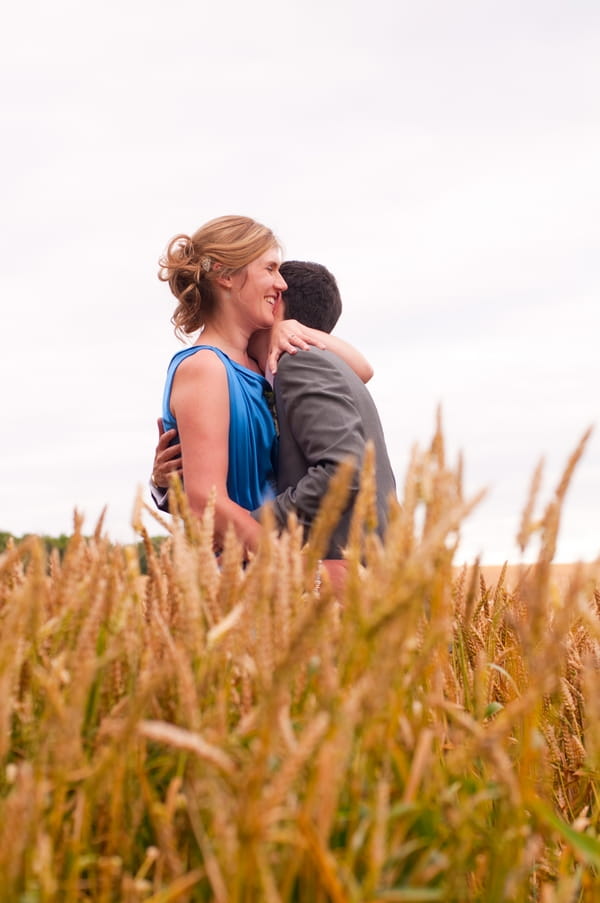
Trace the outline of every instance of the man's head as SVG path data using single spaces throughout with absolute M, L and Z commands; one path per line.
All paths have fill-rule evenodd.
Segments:
M 341 315 L 342 305 L 340 294 L 335 278 L 325 267 L 317 263 L 298 261 L 285 261 L 280 268 L 280 272 L 289 287 L 283 294 L 285 317 L 295 319 L 307 326 L 330 333 Z

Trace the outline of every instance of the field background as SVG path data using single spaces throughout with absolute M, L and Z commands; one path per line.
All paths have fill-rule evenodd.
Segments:
M 447 466 L 440 432 L 426 452 L 414 454 L 400 505 L 392 506 L 384 544 L 373 533 L 374 460 L 365 461 L 347 552 L 349 582 L 338 598 L 318 564 L 347 495 L 351 471 L 341 468 L 305 546 L 295 522 L 279 538 L 266 519 L 263 541 L 251 564 L 242 570 L 237 540 L 229 535 L 219 568 L 212 551 L 212 510 L 200 521 L 191 517 L 180 489 L 174 485 L 175 512 L 167 539 L 156 544 L 144 521 L 157 517 L 140 500 L 134 518 L 142 549 L 110 543 L 99 524 L 93 536 L 83 536 L 80 521 L 59 550 L 35 535 L 7 543 L 0 569 L 0 898 L 21 903 L 407 903 L 435 901 L 446 903 L 576 903 L 600 900 L 600 599 L 596 568 L 553 565 L 561 506 L 576 455 L 540 518 L 526 503 L 519 533 L 524 549 L 533 536 L 541 548 L 536 562 L 524 570 L 458 569 L 454 563 L 460 524 L 476 501 L 463 499 L 461 473 Z
M 552 563 L 550 570 L 551 583 L 555 590 L 562 594 L 567 592 L 570 580 L 583 578 L 585 582 L 598 585 L 600 581 L 600 561 L 595 562 L 561 563 Z M 486 584 L 496 586 L 503 572 L 506 587 L 512 591 L 518 591 L 519 584 L 531 578 L 534 572 L 535 564 L 524 564 L 520 565 L 507 563 L 506 567 L 502 565 L 482 565 L 477 567 Z M 474 566 L 469 566 L 467 570 L 470 576 Z

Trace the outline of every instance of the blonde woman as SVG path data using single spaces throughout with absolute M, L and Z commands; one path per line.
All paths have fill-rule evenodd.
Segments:
M 206 223 L 192 235 L 179 235 L 171 240 L 160 262 L 159 278 L 168 283 L 178 303 L 171 319 L 179 336 L 192 337 L 201 331 L 195 342 L 174 355 L 169 365 L 163 399 L 162 421 L 166 430 L 177 430 L 182 455 L 181 470 L 184 486 L 192 511 L 201 516 L 213 490 L 216 494 L 215 521 L 215 543 L 220 544 L 230 523 L 247 550 L 256 550 L 262 527 L 251 513 L 275 495 L 277 460 L 277 434 L 268 400 L 272 390 L 248 345 L 252 336 L 268 336 L 286 283 L 281 274 L 281 247 L 271 229 L 245 216 L 224 216 Z M 307 350 L 310 344 L 324 346 L 324 334 L 291 319 L 279 324 L 268 358 L 271 370 L 276 370 L 278 356 L 284 351 Z

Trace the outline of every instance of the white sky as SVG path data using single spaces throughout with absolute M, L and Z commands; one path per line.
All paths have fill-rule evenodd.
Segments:
M 153 456 L 165 369 L 178 344 L 170 324 L 173 296 L 156 278 L 157 260 L 170 237 L 226 212 L 251 215 L 271 226 L 283 241 L 286 257 L 322 261 L 336 274 L 346 305 L 337 332 L 362 348 L 376 368 L 371 390 L 378 404 L 400 488 L 412 445 L 427 446 L 441 404 L 449 458 L 463 452 L 468 493 L 487 487 L 488 495 L 464 525 L 460 559 L 481 554 L 486 564 L 518 559 L 514 538 L 536 463 L 546 459 L 540 509 L 549 501 L 565 464 L 587 426 L 598 424 L 600 249 L 600 6 L 596 0 L 372 0 L 310 0 L 206 3 L 199 0 L 107 0 L 92 7 L 77 0 L 37 0 L 5 9 L 0 39 L 1 153 L 0 367 L 4 400 L 0 509 L 0 531 L 70 534 L 75 507 L 84 514 L 88 533 L 106 504 L 106 531 L 118 541 L 135 539 L 129 520 L 138 486 L 145 486 Z M 600 554 L 600 438 L 595 430 L 567 497 L 557 560 L 593 559 Z

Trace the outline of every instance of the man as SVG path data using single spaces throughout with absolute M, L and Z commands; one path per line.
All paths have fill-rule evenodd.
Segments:
M 318 510 L 332 475 L 342 461 L 350 457 L 357 463 L 357 470 L 351 485 L 349 501 L 331 537 L 326 558 L 333 563 L 329 569 L 334 583 L 339 589 L 344 547 L 347 543 L 353 508 L 359 486 L 360 469 L 368 440 L 374 444 L 376 467 L 376 496 L 378 531 L 382 537 L 385 531 L 390 496 L 395 493 L 395 482 L 378 413 L 368 389 L 348 364 L 332 351 L 313 347 L 280 357 L 274 381 L 275 402 L 279 427 L 279 459 L 276 496 L 272 504 L 275 517 L 280 527 L 286 526 L 289 512 L 295 512 L 307 533 Z M 282 298 L 285 309 L 277 312 L 278 317 L 295 319 L 307 326 L 330 333 L 341 315 L 341 300 L 334 276 L 322 265 L 307 262 L 289 261 L 282 264 L 280 271 L 288 287 Z M 166 508 L 166 486 L 169 471 L 178 470 L 178 447 L 167 447 L 174 435 L 170 433 L 160 437 L 154 462 L 152 494 L 157 506 Z

